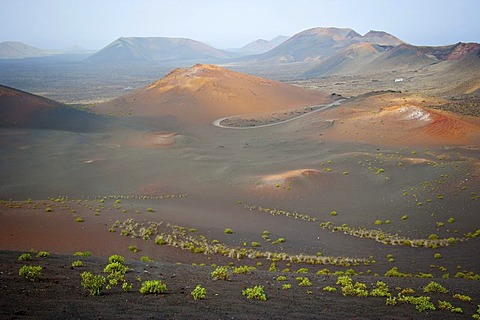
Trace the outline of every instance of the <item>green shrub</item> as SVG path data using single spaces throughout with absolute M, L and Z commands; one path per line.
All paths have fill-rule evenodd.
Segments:
M 225 234 L 233 234 L 233 230 L 229 228 L 226 228 L 224 231 Z
M 275 272 L 277 271 L 275 262 L 272 262 L 269 268 L 270 273 L 271 272 Z
M 371 296 L 378 297 L 385 297 L 390 296 L 389 290 L 387 284 L 381 281 L 377 281 L 376 286 L 370 293 Z
M 366 286 L 366 284 L 360 282 L 356 282 L 353 286 L 350 284 L 343 286 L 342 287 L 342 294 L 345 296 L 351 296 L 366 297 L 368 296 L 368 292 Z
M 332 216 L 336 216 L 339 214 L 335 211 L 331 211 L 330 214 Z
M 428 285 L 424 287 L 423 291 L 426 293 L 448 293 L 448 290 L 438 283 L 433 281 L 431 281 Z
M 455 294 L 454 293 L 453 298 L 458 299 L 465 302 L 471 302 L 472 300 L 473 299 L 469 296 L 460 294 Z
M 242 290 L 242 295 L 247 297 L 248 299 L 253 300 L 263 300 L 263 301 L 267 300 L 267 298 L 263 288 L 263 286 L 255 286 L 252 288 L 247 288 L 244 290 Z
M 296 273 L 308 273 L 308 269 L 306 268 L 301 268 L 297 270 Z
M 136 246 L 132 245 L 129 246 L 129 251 L 133 252 L 135 253 L 139 251 L 139 250 Z
M 77 261 L 73 261 L 71 265 L 73 267 L 81 267 L 83 266 L 83 262 L 79 260 L 75 260 Z
M 90 272 L 86 271 L 81 274 L 82 282 L 82 286 L 90 292 L 90 295 L 94 296 L 99 295 L 101 294 L 105 285 L 106 281 L 105 277 L 104 277 L 100 275 L 94 275 Z
M 248 274 L 255 270 L 256 270 L 256 268 L 245 265 L 246 266 L 242 266 L 236 267 L 233 269 L 233 274 Z
M 444 310 L 450 310 L 454 307 L 453 306 L 450 302 L 446 301 L 443 301 L 439 300 L 438 303 L 438 308 Z
M 211 272 L 212 279 L 217 280 L 230 280 L 231 278 L 230 272 L 229 271 L 229 267 L 225 266 L 218 266 L 215 270 Z
M 323 291 L 333 293 L 337 291 L 338 290 L 334 287 L 330 286 L 327 286 L 322 289 Z
M 437 310 L 436 309 L 434 305 L 430 300 L 430 297 L 426 296 L 412 297 L 414 296 L 404 296 L 399 299 L 403 302 L 405 302 L 414 305 L 416 310 L 420 311 L 421 312 L 430 310 L 431 311 Z
M 435 253 L 437 254 L 434 254 L 434 258 L 437 259 L 443 258 L 441 257 L 443 256 L 439 253 Z
M 75 217 L 75 222 L 84 222 L 84 219 L 81 217 L 77 217 L 76 219 Z
M 477 309 L 476 313 L 471 317 L 476 320 L 480 320 L 480 305 L 477 305 Z
M 299 286 L 311 286 L 312 284 L 310 280 L 308 279 L 310 278 L 305 277 L 304 276 L 300 282 L 299 281 Z
M 91 252 L 87 251 L 85 252 L 76 252 L 72 255 L 77 256 L 82 256 L 89 257 L 93 254 Z
M 338 285 L 345 286 L 352 285 L 352 279 L 350 277 L 346 276 L 341 276 L 337 278 L 337 280 L 336 284 Z
M 125 280 L 125 274 L 130 269 L 122 264 L 123 263 L 117 262 L 112 262 L 105 267 L 104 270 L 105 273 L 108 273 L 108 276 L 109 282 L 107 286 L 107 289 L 111 289 L 112 286 L 119 285 L 119 284 L 124 282 Z
M 147 208 L 147 210 L 146 208 L 147 212 L 152 212 L 156 211 L 152 208 Z
M 18 258 L 17 260 L 20 261 L 25 261 L 32 260 L 32 258 L 31 254 L 27 253 L 23 253 L 25 254 L 21 254 Z
M 124 292 L 128 292 L 132 289 L 133 285 L 132 283 L 129 283 L 125 281 L 125 283 L 124 281 L 122 285 L 122 289 Z
M 290 284 L 283 284 L 282 286 L 282 290 L 286 290 L 291 289 L 292 285 Z
M 153 262 L 155 261 L 150 258 L 151 257 L 146 256 L 142 256 L 140 259 L 140 261 L 145 262 Z
M 37 258 L 46 258 L 50 256 L 50 253 L 45 251 L 41 251 L 37 253 Z
M 278 276 L 276 280 L 279 281 L 286 281 L 287 280 L 286 276 Z
M 109 262 L 112 263 L 117 262 L 121 264 L 124 264 L 125 260 L 125 258 L 124 257 L 120 255 L 114 254 L 109 257 Z
M 198 300 L 205 299 L 206 295 L 206 288 L 205 288 L 198 284 L 195 289 L 191 292 L 192 297 L 193 295 L 194 300 Z
M 29 281 L 35 282 L 40 280 L 43 278 L 42 269 L 44 269 L 40 266 L 31 266 L 23 265 L 19 270 L 19 275 Z
M 159 294 L 163 293 L 167 291 L 167 286 L 162 281 L 158 280 L 149 280 L 143 282 L 141 287 L 139 291 L 143 294 Z

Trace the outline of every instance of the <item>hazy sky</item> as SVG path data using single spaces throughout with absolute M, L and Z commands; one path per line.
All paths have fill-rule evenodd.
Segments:
M 411 44 L 438 45 L 452 44 L 458 42 L 480 42 L 480 0 L 207 0 L 0 0 L 0 42 L 16 40 L 45 49 L 59 49 L 77 45 L 90 49 L 100 49 L 121 36 L 146 36 L 185 37 L 205 42 L 218 48 L 240 47 L 258 38 L 269 39 L 279 35 L 291 35 L 313 27 L 349 27 L 362 34 L 372 30 L 380 30 L 388 32 Z

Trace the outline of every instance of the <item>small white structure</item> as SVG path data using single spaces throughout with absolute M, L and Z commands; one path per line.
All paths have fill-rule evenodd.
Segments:
M 403 82 L 405 80 L 402 78 L 398 78 L 394 80 L 395 83 L 399 82 Z

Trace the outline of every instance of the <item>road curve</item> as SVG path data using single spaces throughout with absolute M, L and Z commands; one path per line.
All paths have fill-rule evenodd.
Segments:
M 281 124 L 289 122 L 306 116 L 316 112 L 323 111 L 328 109 L 339 105 L 347 99 L 341 99 L 331 103 L 307 113 L 285 120 L 273 123 L 266 124 L 257 126 L 239 127 L 225 126 L 220 124 L 222 121 L 236 116 L 230 116 L 218 119 L 212 122 L 212 125 L 220 128 L 231 129 L 242 129 L 240 130 L 249 129 L 253 129 L 267 127 Z

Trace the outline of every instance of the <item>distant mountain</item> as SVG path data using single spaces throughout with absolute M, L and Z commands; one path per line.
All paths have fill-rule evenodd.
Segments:
M 118 62 L 147 61 L 167 61 L 198 60 L 207 61 L 213 59 L 224 59 L 230 57 L 229 53 L 216 49 L 205 44 L 194 40 L 181 38 L 149 37 L 133 37 L 127 38 L 121 37 L 85 60 L 93 63 Z
M 251 55 L 264 53 L 276 47 L 287 40 L 289 37 L 280 35 L 270 40 L 259 39 L 248 44 L 239 49 L 238 49 L 234 51 L 245 55 Z
M 319 64 L 303 74 L 302 77 L 309 78 L 328 75 L 339 74 L 357 74 L 363 70 L 368 65 L 381 55 L 387 49 L 384 47 L 379 45 L 367 43 L 355 43 L 337 53 L 327 58 Z
M 108 120 L 101 116 L 88 112 L 76 109 L 46 98 L 8 87 L 0 85 L 0 128 L 10 127 L 36 129 L 55 130 L 79 132 L 102 131 L 109 122 Z
M 348 28 L 314 28 L 299 33 L 293 36 L 275 48 L 259 56 L 256 61 L 300 62 L 303 61 L 320 61 L 356 42 L 355 38 L 362 37 L 353 30 Z
M 433 46 L 415 46 L 401 42 L 399 45 L 393 46 L 389 45 L 401 41 L 396 38 L 383 32 L 371 31 L 361 38 L 356 40 L 366 39 L 366 42 L 357 42 L 321 61 L 314 67 L 303 73 L 301 77 L 309 78 L 330 75 L 340 75 L 369 74 L 387 71 L 414 69 L 419 69 L 428 66 L 444 62 L 462 60 L 474 53 L 480 51 L 480 44 L 476 43 L 459 43 L 452 45 L 431 47 Z M 378 42 L 378 44 L 370 44 L 370 42 Z
M 403 43 L 403 41 L 402 41 L 396 37 L 388 33 L 381 31 L 377 31 L 371 30 L 362 37 L 361 40 L 362 41 L 374 44 L 376 44 L 384 46 L 395 46 L 399 45 Z
M 9 41 L 0 43 L 0 59 L 17 59 L 33 57 L 39 57 L 51 55 L 54 52 L 50 51 L 41 49 L 31 46 L 25 44 L 21 42 Z
M 84 54 L 93 53 L 96 51 L 92 50 L 86 49 L 77 45 L 76 45 L 69 47 L 60 51 L 61 54 Z
M 218 118 L 235 115 L 279 111 L 302 106 L 324 104 L 333 101 L 331 96 L 319 91 L 305 89 L 284 83 L 232 71 L 227 69 L 212 65 L 198 64 L 190 68 L 184 69 L 175 69 L 163 78 L 147 86 L 108 102 L 97 105 L 95 110 L 104 113 L 130 113 L 134 116 L 159 119 L 167 119 L 172 123 L 174 119 L 182 123 L 209 124 Z

